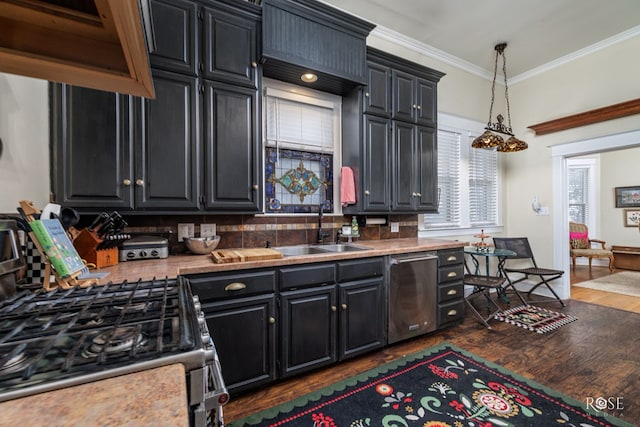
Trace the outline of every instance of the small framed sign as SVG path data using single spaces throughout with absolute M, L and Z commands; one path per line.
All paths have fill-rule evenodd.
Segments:
M 627 227 L 639 227 L 640 225 L 640 209 L 624 209 L 624 226 Z
M 640 186 L 631 186 L 627 187 L 615 187 L 615 207 L 619 208 L 640 207 Z

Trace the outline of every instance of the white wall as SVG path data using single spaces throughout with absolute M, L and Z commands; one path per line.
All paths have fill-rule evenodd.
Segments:
M 50 179 L 49 174 L 49 128 L 48 105 L 48 81 L 0 73 L 0 138 L 3 144 L 3 149 L 0 158 L 0 213 L 15 213 L 20 200 L 33 201 L 36 206 L 43 207 L 49 200 Z

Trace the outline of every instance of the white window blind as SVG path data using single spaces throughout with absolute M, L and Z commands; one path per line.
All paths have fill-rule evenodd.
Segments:
M 297 100 L 283 98 L 267 94 L 266 99 L 266 142 L 268 146 L 277 146 L 281 148 L 290 148 L 327 153 L 333 152 L 334 142 L 334 112 L 333 108 L 308 103 Z
M 497 178 L 497 150 L 477 149 L 471 148 L 469 156 L 469 218 L 472 226 L 496 225 L 497 221 L 497 193 L 498 187 Z M 468 145 L 472 143 L 473 139 L 469 138 Z
M 578 167 L 568 167 L 568 198 L 569 220 L 575 222 L 586 224 L 588 221 L 588 212 L 589 176 L 589 167 L 580 166 Z
M 435 227 L 458 227 L 460 224 L 460 170 L 461 166 L 460 162 L 461 134 L 453 131 L 442 130 L 438 130 L 438 199 L 439 203 L 438 214 L 425 215 L 425 223 Z

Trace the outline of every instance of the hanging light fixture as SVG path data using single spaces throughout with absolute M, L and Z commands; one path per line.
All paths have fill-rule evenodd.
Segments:
M 506 67 L 506 58 L 504 53 L 507 43 L 500 43 L 495 46 L 496 56 L 495 54 L 494 72 L 491 90 L 491 101 L 489 115 L 489 120 L 485 128 L 485 132 L 472 142 L 472 148 L 482 148 L 487 149 L 497 147 L 497 151 L 502 152 L 512 152 L 524 150 L 528 148 L 528 144 L 514 136 L 511 125 L 510 107 L 508 95 L 508 89 Z M 500 114 L 497 115 L 495 123 L 492 123 L 493 112 L 493 108 L 495 97 L 495 88 L 499 56 L 503 57 L 502 68 L 504 77 L 506 105 L 507 109 L 508 125 L 504 125 L 504 117 Z M 505 141 L 503 137 L 499 133 L 510 137 Z

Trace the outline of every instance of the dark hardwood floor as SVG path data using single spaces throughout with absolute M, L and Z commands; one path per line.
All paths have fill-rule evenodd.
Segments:
M 454 327 L 394 345 L 327 368 L 322 369 L 246 394 L 232 397 L 231 402 L 224 407 L 225 421 L 229 422 L 292 399 L 403 356 L 446 341 L 500 365 L 582 402 L 589 398 L 622 398 L 623 409 L 607 411 L 611 414 L 633 424 L 640 420 L 640 389 L 637 384 L 640 371 L 640 313 L 571 299 L 564 309 L 555 301 L 538 305 L 575 315 L 579 320 L 546 334 L 538 334 L 498 321 L 491 321 L 492 330 L 487 330 L 469 311 L 462 323 Z M 609 274 L 608 268 L 594 267 L 590 273 L 587 267 L 578 266 L 571 276 L 571 284 Z

